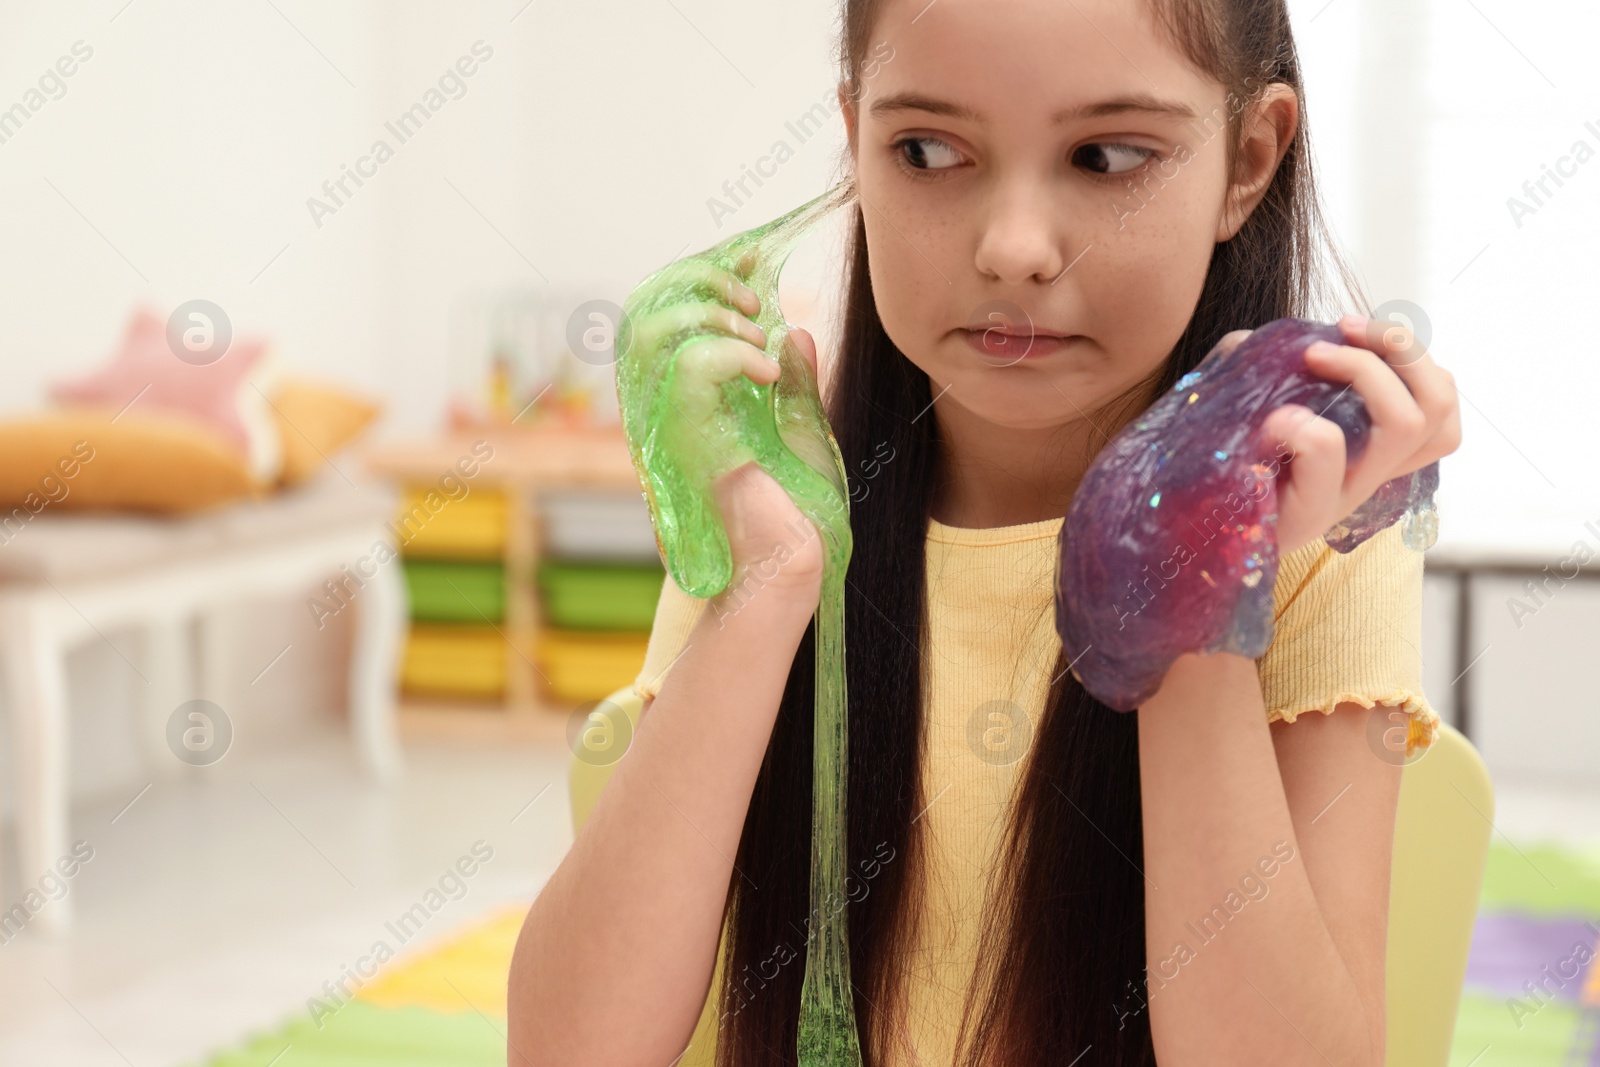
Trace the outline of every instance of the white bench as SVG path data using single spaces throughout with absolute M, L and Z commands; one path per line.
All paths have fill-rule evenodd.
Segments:
M 202 639 L 198 665 L 190 652 L 187 626 L 240 599 L 295 595 L 370 557 L 377 542 L 395 546 L 388 524 L 396 513 L 396 497 L 385 488 L 353 485 L 327 467 L 312 483 L 259 501 L 248 501 L 201 514 L 172 518 L 45 511 L 0 538 L 0 665 L 8 687 L 18 851 L 24 883 L 38 877 L 70 850 L 68 739 L 65 656 L 74 645 L 101 640 L 106 630 L 134 628 L 141 632 L 141 732 L 150 760 L 180 766 L 166 742 L 167 721 L 178 705 L 202 695 L 214 650 Z M 395 697 L 398 656 L 408 610 L 398 559 L 379 566 L 349 600 L 356 617 L 349 675 L 349 715 L 356 748 L 365 771 L 381 781 L 401 772 Z M 44 909 L 28 924 L 47 933 L 64 931 L 70 924 L 70 895 Z

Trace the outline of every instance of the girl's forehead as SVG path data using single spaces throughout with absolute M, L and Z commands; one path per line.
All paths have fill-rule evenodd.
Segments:
M 1221 86 L 1194 67 L 1156 18 L 1148 0 L 885 0 L 879 9 L 858 79 L 863 81 L 863 101 L 908 93 L 927 94 L 957 105 L 968 121 L 993 122 L 1016 110 L 1057 112 L 1090 107 L 1107 100 L 1146 97 L 1202 113 L 1224 94 Z

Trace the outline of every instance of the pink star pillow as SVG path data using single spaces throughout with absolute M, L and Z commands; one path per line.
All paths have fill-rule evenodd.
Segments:
M 282 458 L 275 431 L 266 415 L 264 396 L 250 383 L 250 375 L 268 351 L 264 342 L 248 338 L 235 338 L 220 359 L 200 366 L 177 357 L 168 343 L 165 322 L 148 308 L 138 308 L 129 322 L 120 347 L 107 364 L 79 380 L 57 384 L 51 392 L 57 403 L 108 407 L 118 412 L 131 408 L 172 413 L 202 423 L 230 444 L 258 477 L 271 477 Z

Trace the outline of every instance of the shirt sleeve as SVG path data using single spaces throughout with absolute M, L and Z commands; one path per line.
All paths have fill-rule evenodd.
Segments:
M 1435 742 L 1440 718 L 1423 693 L 1421 681 L 1421 615 L 1423 554 L 1406 547 L 1399 522 L 1372 536 L 1346 555 L 1333 551 L 1320 537 L 1281 560 L 1274 590 L 1274 638 L 1258 663 L 1268 720 L 1294 722 L 1300 714 L 1313 710 L 1330 715 L 1340 703 L 1351 702 L 1368 709 L 1379 703 L 1402 709 L 1408 717 L 1406 756 Z
M 681 654 L 691 633 L 709 601 L 689 595 L 676 586 L 669 572 L 666 576 L 656 610 L 644 663 L 633 684 L 634 691 L 642 700 L 655 697 L 671 666 Z

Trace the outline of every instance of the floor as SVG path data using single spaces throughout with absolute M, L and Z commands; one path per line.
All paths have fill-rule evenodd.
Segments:
M 408 745 L 408 774 L 391 789 L 367 784 L 356 775 L 348 741 L 330 728 L 249 763 L 227 759 L 205 769 L 191 769 L 73 812 L 72 833 L 93 855 L 65 885 L 76 911 L 73 935 L 52 941 L 29 929 L 0 946 L 0 1065 L 7 1067 L 178 1067 L 230 1046 L 249 1032 L 303 1011 L 383 941 L 399 952 L 411 951 L 505 901 L 532 898 L 571 842 L 563 747 Z M 4 881 L 7 908 L 27 891 L 8 853 Z M 435 907 L 420 930 L 392 925 L 417 903 Z M 482 862 L 469 879 L 450 870 L 475 850 Z
M 74 935 L 53 941 L 29 929 L 0 947 L 0 1067 L 182 1067 L 236 1043 L 243 1035 L 302 1011 L 380 942 L 407 952 L 506 901 L 530 899 L 570 844 L 564 747 L 410 743 L 406 779 L 388 789 L 358 779 L 346 739 L 330 726 L 248 761 L 227 759 L 73 811 L 73 837 L 93 848 L 92 857 L 65 886 L 77 915 Z M 1497 781 L 1497 827 L 1517 844 L 1546 840 L 1600 848 L 1600 787 Z M 403 943 L 393 922 L 442 883 L 442 905 Z M 454 880 L 446 872 L 475 848 L 493 855 L 469 878 Z M 3 884 L 8 903 L 26 892 L 8 855 Z

